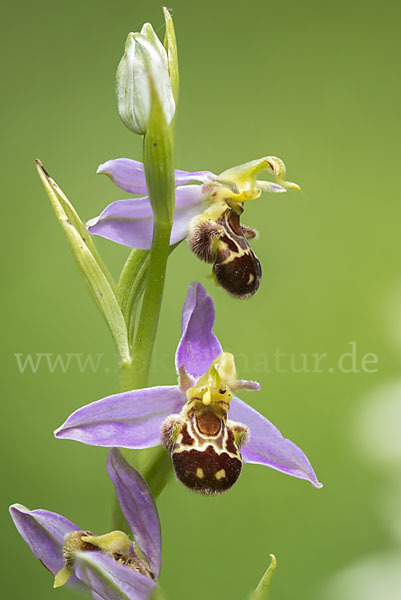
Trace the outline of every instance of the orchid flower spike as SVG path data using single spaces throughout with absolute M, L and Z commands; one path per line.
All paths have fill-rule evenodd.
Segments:
M 213 265 L 213 275 L 216 283 L 236 297 L 245 298 L 253 295 L 259 287 L 262 273 L 259 261 L 250 246 L 249 241 L 258 235 L 254 229 L 241 225 L 240 220 L 245 202 L 259 197 L 263 191 L 276 192 L 285 192 L 289 189 L 301 189 L 297 185 L 285 180 L 286 170 L 283 161 L 276 157 L 269 156 L 229 169 L 217 176 L 209 171 L 175 171 L 176 197 L 174 218 L 170 243 L 175 244 L 187 237 L 191 249 L 198 258 Z M 97 172 L 108 175 L 117 186 L 127 192 L 141 196 L 111 203 L 99 216 L 87 222 L 88 231 L 129 247 L 147 249 L 151 247 L 153 231 L 153 215 L 147 191 L 143 163 L 121 157 L 100 165 Z M 256 179 L 263 170 L 271 171 L 276 182 Z
M 147 600 L 153 593 L 160 573 L 161 545 L 160 524 L 155 504 L 147 484 L 143 477 L 127 463 L 119 450 L 114 448 L 110 451 L 107 466 L 108 474 L 114 484 L 122 512 L 132 531 L 134 542 L 123 531 L 115 531 L 99 536 L 81 529 L 61 515 L 45 510 L 30 510 L 19 504 L 13 504 L 10 508 L 10 513 L 17 529 L 36 557 L 54 576 L 54 588 L 66 585 L 91 592 L 94 600 Z
M 189 489 L 205 494 L 215 494 L 229 489 L 239 477 L 243 462 L 260 464 L 310 482 L 316 487 L 321 487 L 309 461 L 300 448 L 286 438 L 262 415 L 235 396 L 234 392 L 241 389 L 260 390 L 258 382 L 238 380 L 233 355 L 224 351 L 212 330 L 215 318 L 213 300 L 197 281 L 189 285 L 182 314 L 181 327 L 182 333 L 176 353 L 176 367 L 179 381 L 177 385 L 138 389 L 106 397 L 75 411 L 55 433 L 56 438 L 76 440 L 89 445 L 134 448 L 149 448 L 162 443 L 170 453 L 177 478 Z

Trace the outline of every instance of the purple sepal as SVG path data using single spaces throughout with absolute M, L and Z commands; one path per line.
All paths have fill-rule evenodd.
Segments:
M 121 158 L 117 159 L 111 159 L 99 165 L 97 170 L 97 174 L 105 174 L 109 176 L 113 183 L 125 191 L 135 194 L 142 195 L 147 194 L 147 188 L 143 163 L 138 161 L 126 158 Z
M 37 559 L 55 576 L 58 571 L 63 567 L 63 556 L 62 552 L 65 535 L 80 528 L 62 516 L 56 513 L 41 509 L 31 511 L 21 504 L 14 504 L 9 507 L 10 514 L 17 529 L 21 536 L 30 548 Z M 73 573 L 66 585 L 83 587 Z
M 147 195 L 147 188 L 143 163 L 135 160 L 124 158 L 110 160 L 100 165 L 97 170 L 98 174 L 107 174 L 115 184 L 122 189 L 130 193 L 141 195 Z M 180 170 L 175 170 L 175 185 L 179 186 L 194 182 L 199 182 L 204 183 L 216 176 L 208 171 L 203 171 L 191 172 Z
M 120 450 L 114 448 L 110 450 L 107 465 L 107 472 L 115 487 L 118 500 L 125 518 L 133 533 L 135 539 L 148 559 L 153 573 L 157 580 L 160 574 L 161 558 L 161 537 L 160 524 L 156 506 L 146 481 L 125 459 Z
M 238 398 L 234 397 L 230 405 L 229 418 L 233 420 L 248 426 L 250 434 L 250 439 L 241 450 L 242 457 L 245 462 L 264 465 L 295 477 L 307 480 L 318 489 L 323 486 L 318 480 L 308 459 L 301 449 L 296 446 L 293 442 L 283 437 L 279 430 L 262 415 Z
M 155 582 L 151 579 L 120 563 L 108 555 L 98 552 L 78 552 L 76 556 L 74 569 L 78 578 L 95 593 L 104 600 L 145 600 L 150 597 L 156 586 Z
M 250 391 L 258 391 L 262 388 L 261 387 L 259 383 L 255 381 L 245 380 L 236 380 L 235 384 L 232 388 L 236 390 L 242 389 Z
M 177 386 L 161 386 L 130 391 L 106 397 L 83 407 L 74 412 L 59 429 L 55 430 L 55 438 L 70 439 L 90 445 L 111 447 L 144 448 L 160 445 L 160 431 L 162 423 L 169 415 L 179 412 L 186 400 L 185 395 L 178 390 Z
M 213 300 L 199 282 L 192 282 L 189 286 L 185 302 L 182 313 L 181 324 L 182 336 L 179 342 L 176 353 L 176 365 L 177 373 L 182 365 L 188 373 L 194 377 L 198 377 L 206 372 L 212 363 L 222 351 L 221 346 L 217 338 L 212 331 L 215 319 L 215 314 Z
M 147 249 L 151 248 L 153 233 L 153 214 L 148 195 L 140 198 L 134 198 L 116 201 L 107 206 L 99 216 L 88 221 L 87 228 L 90 233 L 98 235 L 120 244 L 134 248 Z M 176 196 L 174 218 L 170 241 L 171 245 L 180 241 L 186 237 L 189 224 L 194 217 L 203 212 L 205 205 L 205 198 L 200 185 L 188 185 L 176 188 Z

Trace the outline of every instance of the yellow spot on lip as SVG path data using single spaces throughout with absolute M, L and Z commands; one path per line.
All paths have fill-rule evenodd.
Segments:
M 204 472 L 202 468 L 198 467 L 196 471 L 196 477 L 200 479 L 203 479 L 204 477 Z
M 215 473 L 215 477 L 218 481 L 219 480 L 226 477 L 225 469 L 222 469 Z
M 208 405 L 211 403 L 211 394 L 209 388 L 204 395 L 202 399 L 203 404 L 207 406 Z

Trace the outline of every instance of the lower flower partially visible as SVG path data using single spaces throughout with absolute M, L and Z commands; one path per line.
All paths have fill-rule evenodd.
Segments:
M 134 542 L 122 531 L 115 531 L 99 536 L 81 529 L 61 515 L 45 510 L 30 510 L 19 504 L 15 504 L 10 507 L 10 514 L 20 534 L 38 559 L 54 576 L 54 588 L 65 585 L 90 591 L 95 600 L 148 600 L 155 589 L 160 570 L 161 545 L 159 520 L 154 502 L 144 478 L 126 462 L 119 450 L 111 449 L 107 467 L 108 473 L 114 484 L 121 509 L 133 533 Z

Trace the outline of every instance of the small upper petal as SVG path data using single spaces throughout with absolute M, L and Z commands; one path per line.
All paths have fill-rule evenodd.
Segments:
M 97 174 L 107 174 L 115 184 L 122 189 L 130 193 L 141 195 L 147 194 L 147 188 L 143 163 L 138 161 L 126 158 L 112 159 L 98 166 Z M 180 186 L 195 182 L 199 182 L 204 183 L 216 176 L 209 171 L 200 171 L 192 172 L 181 170 L 175 170 L 175 185 Z
M 213 362 L 222 351 L 221 346 L 217 338 L 212 331 L 215 319 L 215 314 L 213 300 L 199 282 L 192 282 L 189 286 L 185 302 L 182 313 L 181 324 L 182 335 L 177 348 L 176 355 L 176 368 L 178 373 L 180 368 L 184 367 L 186 372 L 195 377 L 197 377 L 205 373 Z
M 74 569 L 76 576 L 98 596 L 104 600 L 147 600 L 154 591 L 156 584 L 151 578 L 137 572 L 133 569 L 120 563 L 113 558 L 100 552 L 78 552 L 76 556 Z
M 115 201 L 104 209 L 100 215 L 88 221 L 87 228 L 89 232 L 133 248 L 147 249 L 151 247 L 153 235 L 153 214 L 148 195 L 144 197 Z M 173 227 L 171 233 L 170 244 L 174 244 L 186 237 L 190 221 L 204 210 L 206 198 L 200 185 L 188 185 L 176 188 L 176 197 Z
M 157 580 L 160 573 L 161 555 L 161 537 L 160 524 L 156 506 L 146 481 L 125 459 L 120 450 L 112 448 L 109 453 L 107 468 L 108 474 L 114 484 L 120 506 L 125 518 L 133 533 L 135 539 L 148 559 L 153 573 Z
M 260 389 L 260 385 L 258 382 L 251 380 L 236 380 L 233 385 L 230 382 L 230 387 L 232 391 L 239 390 L 237 389 L 242 389 L 250 391 L 259 391 Z
M 318 488 L 323 486 L 318 480 L 308 459 L 301 449 L 296 446 L 292 441 L 283 437 L 279 430 L 262 415 L 238 398 L 234 397 L 230 405 L 229 418 L 233 420 L 248 426 L 250 435 L 250 439 L 241 450 L 242 458 L 246 462 L 264 465 L 295 477 L 307 480 Z
M 9 509 L 11 516 L 18 531 L 39 561 L 54 575 L 63 567 L 63 550 L 64 538 L 67 534 L 81 529 L 59 514 L 40 509 L 32 511 L 20 504 L 13 504 Z M 73 574 L 68 581 L 68 585 L 80 585 Z
M 188 184 L 194 182 L 198 182 L 205 183 L 212 179 L 216 177 L 216 175 L 209 171 L 199 171 L 191 172 L 183 170 L 175 170 L 175 182 L 176 186 L 180 186 Z
M 264 181 L 259 181 L 259 179 L 256 183 L 257 187 L 263 191 L 269 192 L 282 193 L 287 191 L 288 190 L 284 187 L 274 182 Z
M 186 399 L 184 394 L 178 390 L 177 386 L 162 386 L 135 390 L 109 396 L 85 406 L 74 412 L 60 428 L 55 431 L 55 436 L 59 438 L 76 440 L 89 445 L 110 447 L 145 448 L 160 445 L 160 431 L 162 423 L 169 415 L 180 411 Z
M 153 235 L 153 212 L 149 201 L 149 197 L 145 197 L 135 198 L 115 201 L 106 207 L 99 216 L 94 218 L 87 222 L 87 228 L 89 233 L 97 235 L 121 244 L 142 249 L 150 249 Z

